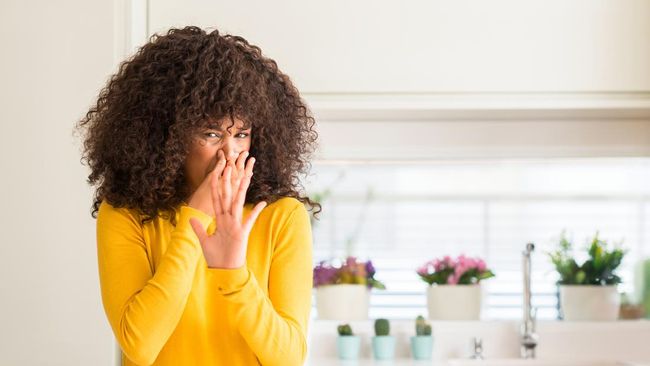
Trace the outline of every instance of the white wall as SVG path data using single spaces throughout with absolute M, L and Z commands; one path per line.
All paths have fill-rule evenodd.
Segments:
M 78 143 L 74 141 L 71 132 L 74 123 L 85 113 L 113 68 L 114 30 L 113 2 L 76 0 L 54 1 L 37 1 L 3 0 L 0 4 L 0 140 L 0 193 L 3 205 L 0 215 L 1 234 L 0 247 L 0 365 L 111 365 L 113 361 L 112 335 L 102 309 L 98 281 L 95 242 L 95 220 L 90 217 L 91 190 L 85 182 L 87 171 L 79 162 L 80 155 Z

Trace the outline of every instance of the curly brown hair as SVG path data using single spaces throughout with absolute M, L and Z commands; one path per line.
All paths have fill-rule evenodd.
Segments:
M 92 171 L 86 182 L 97 186 L 91 216 L 96 218 L 102 199 L 117 207 L 135 208 L 142 215 L 144 223 L 160 215 L 175 224 L 173 211 L 192 194 L 186 180 L 184 164 L 193 136 L 211 121 L 240 118 L 247 127 L 253 126 L 250 154 L 256 158 L 255 172 L 246 197 L 246 203 L 256 203 L 263 200 L 270 204 L 282 197 L 293 197 L 320 213 L 320 204 L 301 194 L 300 174 L 306 174 L 311 166 L 309 159 L 314 151 L 318 134 L 314 129 L 315 121 L 289 77 L 279 70 L 276 62 L 262 55 L 261 49 L 241 37 L 221 34 L 216 29 L 208 33 L 196 26 L 173 28 L 163 35 L 156 34 L 130 58 L 121 63 L 118 70 L 100 92 L 96 103 L 76 125 L 75 130 L 84 133 L 82 164 L 86 161 Z

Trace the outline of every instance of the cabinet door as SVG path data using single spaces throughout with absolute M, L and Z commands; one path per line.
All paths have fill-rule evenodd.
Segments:
M 429 93 L 452 92 L 577 92 L 650 91 L 650 1 L 632 1 L 582 0 L 573 1 L 521 0 L 472 1 L 466 0 L 415 0 L 411 1 L 361 0 L 305 1 L 301 0 L 262 1 L 188 1 L 159 0 L 148 2 L 148 34 L 167 30 L 171 26 L 194 24 L 244 36 L 276 61 L 303 93 Z

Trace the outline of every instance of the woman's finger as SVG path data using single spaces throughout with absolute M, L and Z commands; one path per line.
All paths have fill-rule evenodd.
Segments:
M 235 196 L 241 181 L 244 175 L 244 170 L 245 166 L 246 158 L 249 152 L 245 151 L 240 153 L 233 165 L 232 180 L 232 188 L 233 196 Z
M 240 153 L 236 163 L 237 170 L 239 173 L 243 172 L 244 168 L 245 168 L 246 158 L 248 157 L 249 153 L 248 151 L 243 151 L 245 152 Z
M 228 213 L 231 212 L 232 202 L 232 191 L 231 182 L 232 164 L 233 163 L 229 162 L 226 167 L 224 171 L 223 184 L 221 185 L 222 203 L 222 208 L 224 213 Z
M 221 201 L 220 193 L 218 188 L 220 179 L 226 163 L 223 152 L 219 151 L 217 155 L 219 160 L 218 160 L 217 164 L 211 174 L 211 180 L 210 185 L 212 196 L 213 207 L 215 212 L 215 216 L 223 214 L 224 211 L 222 206 Z
M 233 201 L 234 209 L 234 214 L 237 220 L 240 224 L 243 220 L 243 207 L 245 204 L 246 192 L 250 183 L 251 177 L 247 176 L 242 179 L 238 188 L 237 194 L 234 203 Z
M 252 174 L 253 167 L 255 163 L 255 158 L 252 158 L 247 162 L 246 169 L 243 173 L 243 177 L 239 185 L 237 190 L 235 199 L 234 203 L 236 211 L 236 217 L 241 219 L 243 208 L 245 201 L 246 193 L 252 178 Z
M 236 162 L 236 171 L 237 173 L 233 186 L 236 191 L 237 186 L 238 187 L 241 180 L 244 176 L 244 172 L 245 168 L 246 160 L 249 154 L 249 152 L 247 151 L 243 151 L 239 156 Z

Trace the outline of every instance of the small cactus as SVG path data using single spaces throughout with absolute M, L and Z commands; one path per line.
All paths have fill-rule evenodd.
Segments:
M 338 325 L 338 334 L 341 336 L 352 336 L 353 334 L 351 327 L 349 324 Z
M 423 316 L 419 315 L 416 319 L 416 335 L 419 336 L 430 336 L 432 332 L 431 326 L 426 322 Z
M 383 318 L 381 319 L 377 319 L 374 326 L 375 328 L 375 332 L 376 336 L 388 336 L 390 333 L 390 324 L 388 320 Z

